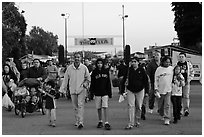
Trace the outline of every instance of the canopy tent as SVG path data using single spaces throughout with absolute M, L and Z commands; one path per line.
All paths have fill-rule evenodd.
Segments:
M 57 57 L 54 57 L 46 55 L 40 55 L 28 54 L 24 56 L 19 59 L 21 62 L 26 62 L 30 63 L 31 62 L 35 59 L 39 59 L 40 61 L 45 62 L 48 60 L 55 58 Z

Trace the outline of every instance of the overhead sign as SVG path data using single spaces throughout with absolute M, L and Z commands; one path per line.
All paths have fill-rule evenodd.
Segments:
M 75 38 L 75 45 L 113 45 L 113 38 Z

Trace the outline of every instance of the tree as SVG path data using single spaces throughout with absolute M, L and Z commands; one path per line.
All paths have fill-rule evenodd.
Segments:
M 29 35 L 26 40 L 26 43 L 28 47 L 28 51 L 31 53 L 33 50 L 34 54 L 43 55 L 49 55 L 51 56 L 53 52 L 57 52 L 58 51 L 58 47 L 57 42 L 58 36 L 53 34 L 52 32 L 45 31 L 41 28 L 36 26 L 33 26 L 31 32 L 30 30 Z
M 172 11 L 174 11 L 175 18 L 174 21 L 174 27 L 180 41 L 180 45 L 183 47 L 184 47 L 200 51 L 202 51 L 201 49 L 202 47 L 198 44 L 202 43 L 202 3 L 200 2 L 172 2 L 171 5 L 173 7 Z
M 2 2 L 2 54 L 3 60 L 7 57 L 9 56 L 14 58 L 16 61 L 24 51 L 19 49 L 21 49 L 23 48 L 26 49 L 24 41 L 26 29 L 27 24 L 26 23 L 23 15 L 19 12 L 17 7 L 16 7 L 14 2 Z M 18 48 L 20 52 L 16 54 L 21 54 L 19 55 L 15 55 L 15 52 L 10 52 L 16 49 L 14 48 Z

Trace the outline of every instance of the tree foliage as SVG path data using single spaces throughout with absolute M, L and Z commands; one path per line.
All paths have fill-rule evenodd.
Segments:
M 43 55 L 49 55 L 51 56 L 53 52 L 57 52 L 58 51 L 58 47 L 57 42 L 58 36 L 53 34 L 52 32 L 45 31 L 41 28 L 36 26 L 33 26 L 31 31 L 29 32 L 29 36 L 25 37 L 28 39 L 26 39 L 27 43 L 26 43 L 28 47 L 28 51 L 30 54 L 33 50 L 34 54 Z
M 24 54 L 24 51 L 20 49 L 25 49 L 25 43 L 24 41 L 26 29 L 27 24 L 26 23 L 23 15 L 17 10 L 20 10 L 16 7 L 14 2 L 2 2 L 2 54 L 3 60 L 7 57 L 9 56 L 14 58 L 14 60 L 19 58 L 22 55 L 20 54 Z M 19 49 L 16 53 L 15 50 L 15 49 Z
M 171 4 L 172 8 L 173 6 L 172 11 L 174 11 L 175 18 L 174 21 L 175 26 L 174 27 L 180 41 L 180 45 L 183 47 L 184 47 L 200 51 L 202 51 L 201 48 L 203 48 L 199 45 L 202 41 L 202 3 L 198 2 L 172 2 Z

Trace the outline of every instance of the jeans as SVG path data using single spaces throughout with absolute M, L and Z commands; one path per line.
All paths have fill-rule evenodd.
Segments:
M 183 98 L 183 107 L 184 111 L 189 111 L 190 97 L 190 83 L 186 83 L 186 85 L 182 88 Z
M 145 116 L 146 112 L 146 108 L 148 97 L 146 96 L 144 96 L 143 100 L 142 109 L 141 116 Z
M 159 99 L 158 104 L 159 114 L 165 118 L 163 119 L 170 119 L 170 114 L 171 116 L 170 112 L 171 114 L 170 110 L 170 106 L 171 100 L 170 101 L 171 96 L 171 92 L 167 92 L 166 94 L 160 94 L 161 96 Z
M 171 100 L 173 105 L 173 115 L 174 119 L 179 119 L 180 117 L 181 105 L 182 97 L 180 96 L 171 96 Z
M 137 121 L 139 118 L 140 120 L 141 113 L 141 109 L 143 102 L 144 94 L 144 90 L 141 91 L 137 93 L 134 93 L 128 90 L 127 91 L 127 95 L 128 105 L 129 119 L 129 123 L 132 125 L 134 125 L 135 119 L 135 114 L 136 116 Z M 136 111 L 135 109 L 136 107 Z
M 77 122 L 83 124 L 84 114 L 84 106 L 86 94 L 86 90 L 84 89 L 85 90 L 79 93 L 81 94 L 71 94 L 72 104 L 74 109 L 74 113 L 76 121 Z

